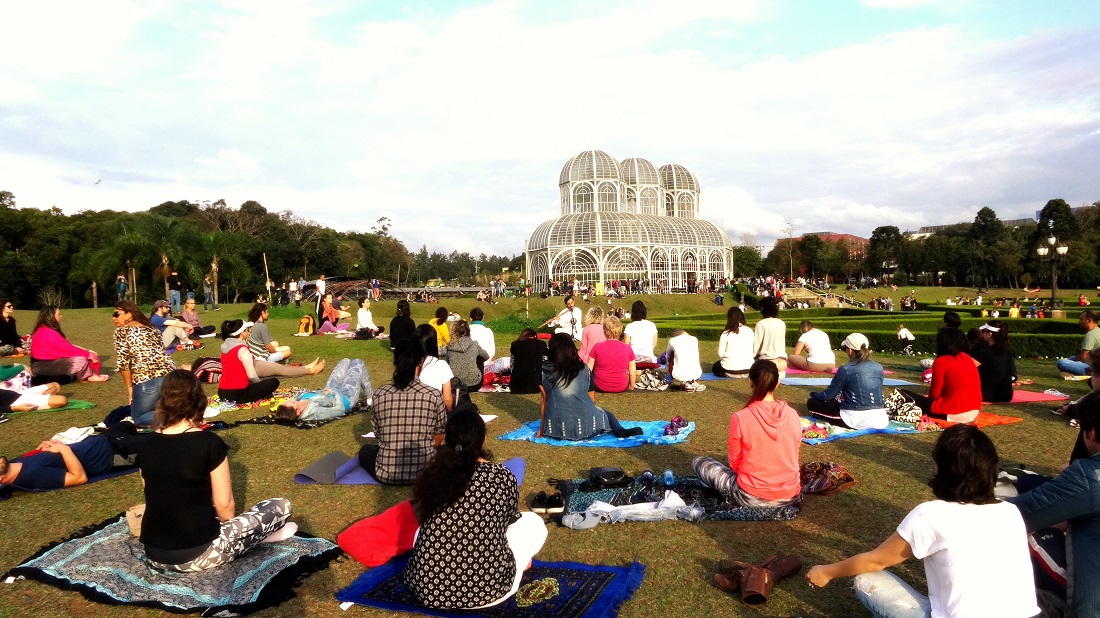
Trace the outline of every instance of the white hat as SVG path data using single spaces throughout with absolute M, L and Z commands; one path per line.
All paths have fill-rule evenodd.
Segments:
M 254 326 L 254 322 L 245 321 L 240 328 L 235 331 L 236 332 L 231 333 L 232 336 L 236 336 L 241 334 L 246 330 Z
M 870 349 L 869 342 L 866 336 L 859 333 L 850 333 L 841 344 L 842 347 L 851 349 L 858 350 L 864 347 Z

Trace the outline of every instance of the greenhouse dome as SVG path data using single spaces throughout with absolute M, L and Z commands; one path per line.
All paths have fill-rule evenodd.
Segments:
M 551 282 L 578 280 L 593 283 L 637 279 L 652 287 L 668 291 L 686 289 L 690 280 L 725 279 L 732 270 L 732 246 L 726 233 L 713 223 L 698 218 L 700 185 L 696 176 L 682 165 L 670 164 L 658 168 L 644 158 L 629 158 L 619 162 L 604 151 L 588 150 L 570 159 L 560 173 L 561 216 L 538 225 L 526 246 L 527 270 L 533 288 L 539 291 L 549 290 Z

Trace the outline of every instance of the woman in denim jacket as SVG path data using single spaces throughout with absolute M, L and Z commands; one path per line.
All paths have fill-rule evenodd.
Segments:
M 883 386 L 884 372 L 882 366 L 870 359 L 869 341 L 863 334 L 852 333 L 841 344 L 850 359 L 848 363 L 838 368 L 828 388 L 822 392 L 812 392 L 806 405 L 811 414 L 834 425 L 854 429 L 882 429 L 888 426 L 889 420 L 883 397 Z

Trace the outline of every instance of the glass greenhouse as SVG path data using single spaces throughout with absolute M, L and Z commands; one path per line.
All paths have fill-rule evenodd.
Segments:
M 658 283 L 666 290 L 684 290 L 689 279 L 701 280 L 728 277 L 732 267 L 732 245 L 726 233 L 713 223 L 699 219 L 700 187 L 696 176 L 681 165 L 671 164 L 658 168 L 643 158 L 629 158 L 620 162 L 603 151 L 593 150 L 580 153 L 565 164 L 560 174 L 561 216 L 538 225 L 526 246 L 527 271 L 534 290 L 545 291 L 553 281 L 569 282 L 574 278 L 590 283 L 640 279 L 655 289 Z

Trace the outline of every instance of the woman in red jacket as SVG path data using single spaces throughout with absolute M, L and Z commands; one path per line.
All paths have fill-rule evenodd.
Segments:
M 798 413 L 785 402 L 775 399 L 774 392 L 779 382 L 779 371 L 775 363 L 769 360 L 757 360 L 751 367 L 748 375 L 753 391 L 747 406 L 731 416 L 728 443 L 729 467 L 710 457 L 698 457 L 693 460 L 693 470 L 702 482 L 715 489 L 739 506 L 776 507 L 793 503 L 801 499 L 799 452 L 802 434 Z
M 914 400 L 924 414 L 934 418 L 963 423 L 973 422 L 980 411 L 982 399 L 980 378 L 973 358 L 967 353 L 968 340 L 960 328 L 942 327 L 937 334 L 937 355 L 932 368 L 932 376 L 929 394 L 925 396 L 906 390 L 899 389 Z

